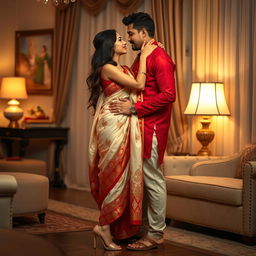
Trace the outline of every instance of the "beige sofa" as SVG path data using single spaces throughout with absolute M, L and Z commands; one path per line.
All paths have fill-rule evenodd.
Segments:
M 36 174 L 40 175 L 47 176 L 47 166 L 45 161 L 35 159 L 23 158 L 21 160 L 17 161 L 11 160 L 7 160 L 4 158 L 2 159 L 0 159 L 0 172 L 3 171 L 18 172 L 22 172 Z
M 16 216 L 29 213 L 37 213 L 40 222 L 44 224 L 45 218 L 45 213 L 48 205 L 49 189 L 49 182 L 48 177 L 44 176 L 47 174 L 46 165 L 45 161 L 30 159 L 23 159 L 20 161 L 8 161 L 4 159 L 0 159 L 0 212 L 4 213 L 5 219 L 4 223 L 9 219 L 9 224 L 4 224 L 10 227 L 12 226 L 12 216 Z M 16 189 L 14 194 L 14 192 L 14 184 L 16 184 Z M 0 213 L 0 217 L 2 216 Z M 9 213 L 9 217 L 7 216 Z M 1 220 L 0 225 L 1 227 Z
M 32 174 L 28 173 L 14 172 L 0 172 L 0 180 L 3 175 L 9 175 L 13 176 L 16 180 L 17 184 L 17 191 L 13 198 L 12 206 L 13 210 L 13 216 L 18 216 L 23 214 L 32 213 L 37 213 L 40 222 L 44 224 L 45 213 L 47 209 L 48 205 L 49 191 L 49 181 L 47 177 L 40 175 Z
M 164 163 L 164 173 L 167 185 L 167 218 L 180 221 L 235 233 L 242 235 L 245 243 L 253 243 L 256 235 L 256 161 L 251 161 L 245 162 L 246 158 L 242 158 L 241 153 L 225 157 L 213 157 L 181 156 L 165 156 Z M 242 177 L 237 178 L 240 164 L 243 172 Z
M 13 197 L 15 194 L 17 190 L 17 184 L 16 180 L 13 176 L 9 175 L 1 175 L 0 178 L 0 228 L 11 228 L 12 226 L 12 205 Z

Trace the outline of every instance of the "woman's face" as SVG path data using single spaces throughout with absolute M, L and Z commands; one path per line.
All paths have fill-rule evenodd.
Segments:
M 117 32 L 116 35 L 116 41 L 114 45 L 114 50 L 116 54 L 120 54 L 120 55 L 128 53 L 127 52 L 127 44 Z

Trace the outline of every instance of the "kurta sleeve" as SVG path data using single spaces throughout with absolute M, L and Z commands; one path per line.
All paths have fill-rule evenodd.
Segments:
M 139 117 L 143 117 L 151 114 L 158 110 L 175 101 L 176 96 L 175 85 L 174 73 L 175 69 L 175 65 L 169 57 L 161 55 L 154 56 L 153 64 L 152 67 L 159 93 L 150 99 L 143 102 L 136 102 L 135 107 L 136 111 Z

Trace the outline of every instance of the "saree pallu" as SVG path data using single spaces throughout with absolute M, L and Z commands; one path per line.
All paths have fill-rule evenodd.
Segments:
M 108 96 L 101 94 L 98 101 L 92 127 L 89 145 L 89 175 L 91 188 L 91 192 L 95 199 L 100 209 L 99 225 L 110 225 L 112 235 L 117 239 L 122 239 L 130 237 L 137 233 L 141 224 L 142 212 L 143 186 L 143 178 L 142 167 L 143 169 L 142 154 L 141 127 L 137 116 L 133 115 L 129 116 L 125 115 L 115 115 L 109 111 L 109 103 L 120 98 L 129 98 L 133 103 L 136 99 L 136 93 L 128 93 L 127 89 L 122 89 Z

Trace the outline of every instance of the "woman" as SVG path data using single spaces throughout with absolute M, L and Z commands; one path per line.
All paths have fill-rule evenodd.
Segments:
M 127 53 L 127 44 L 115 30 L 105 30 L 96 35 L 93 42 L 95 49 L 91 64 L 92 68 L 91 74 L 87 79 L 88 87 L 91 93 L 89 104 L 95 108 L 95 113 L 89 145 L 89 172 L 91 191 L 100 209 L 99 225 L 96 225 L 93 230 L 95 235 L 100 237 L 106 250 L 121 250 L 122 248 L 113 242 L 111 232 L 116 239 L 123 239 L 134 235 L 138 230 L 141 223 L 141 213 L 143 190 L 141 139 L 140 125 L 137 116 L 115 115 L 109 111 L 109 103 L 120 98 L 128 98 L 132 101 L 136 101 L 136 90 L 143 90 L 146 78 L 146 57 L 157 47 L 152 45 L 143 45 L 140 57 L 140 67 L 137 79 L 134 79 L 129 69 L 120 65 L 119 60 L 120 56 Z M 95 242 L 93 247 L 97 248 Z

